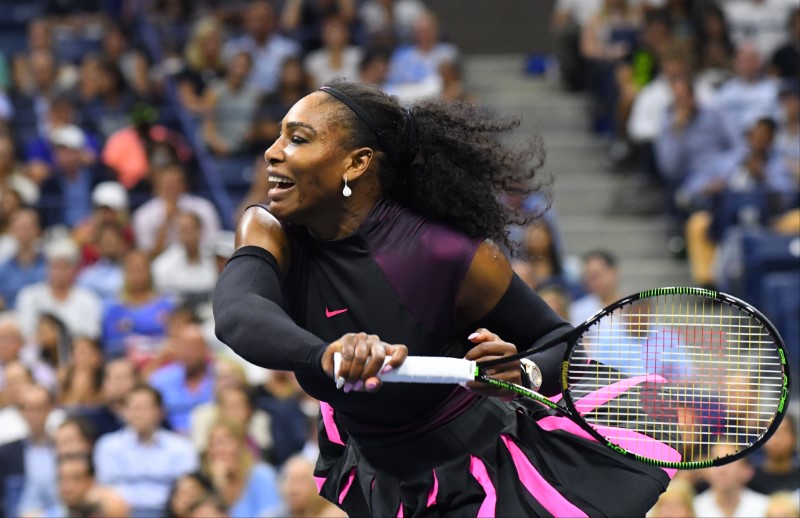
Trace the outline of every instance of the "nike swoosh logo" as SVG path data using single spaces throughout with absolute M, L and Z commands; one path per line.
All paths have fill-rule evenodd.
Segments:
M 338 310 L 331 311 L 326 307 L 325 313 L 327 318 L 331 318 L 332 317 L 348 311 L 349 308 L 346 308 Z

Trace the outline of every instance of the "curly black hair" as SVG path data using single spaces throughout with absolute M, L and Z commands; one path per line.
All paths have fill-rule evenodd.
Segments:
M 377 137 L 354 112 L 332 95 L 325 102 L 337 103 L 342 107 L 331 114 L 331 123 L 343 126 L 348 137 L 341 144 L 348 148 L 367 146 L 377 151 L 383 195 L 397 201 L 410 209 L 451 226 L 474 238 L 487 238 L 511 249 L 507 228 L 509 224 L 526 224 L 536 216 L 516 210 L 504 202 L 504 195 L 543 192 L 550 205 L 549 180 L 542 180 L 537 173 L 544 163 L 545 153 L 540 135 L 532 134 L 526 147 L 517 150 L 500 142 L 500 137 L 518 127 L 521 121 L 515 117 L 496 117 L 490 110 L 459 101 L 427 100 L 415 102 L 409 109 L 416 134 L 416 147 L 406 150 L 406 120 L 403 107 L 396 98 L 371 85 L 337 80 L 328 84 L 355 102 L 368 114 L 380 135 L 380 142 L 390 149 L 382 149 Z

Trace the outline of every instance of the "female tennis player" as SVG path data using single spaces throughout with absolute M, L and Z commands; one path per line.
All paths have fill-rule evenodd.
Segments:
M 528 194 L 542 182 L 534 178 L 542 159 L 541 143 L 519 152 L 499 144 L 498 136 L 518 126 L 516 120 L 498 120 L 474 106 L 440 101 L 420 101 L 408 110 L 380 90 L 363 84 L 336 82 L 299 100 L 283 118 L 279 139 L 266 151 L 270 207 L 250 206 L 239 223 L 236 251 L 219 279 L 213 302 L 218 336 L 243 358 L 263 367 L 294 371 L 303 389 L 321 401 L 319 456 L 315 474 L 321 494 L 353 516 L 532 516 L 643 516 L 669 482 L 668 471 L 624 458 L 576 432 L 538 423 L 548 412 L 530 410 L 492 387 L 381 383 L 379 374 L 400 366 L 407 355 L 465 357 L 480 361 L 506 356 L 572 329 L 516 276 L 499 246 L 504 243 L 506 226 L 516 215 L 501 202 L 502 195 L 514 189 Z M 562 350 L 556 348 L 525 363 L 499 367 L 493 376 L 556 394 Z M 334 374 L 333 353 L 342 352 L 341 369 Z

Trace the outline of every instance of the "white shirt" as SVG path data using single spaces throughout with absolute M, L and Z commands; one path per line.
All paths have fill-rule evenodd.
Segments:
M 313 77 L 315 84 L 315 88 L 320 86 L 335 78 L 343 78 L 349 80 L 357 80 L 359 73 L 359 68 L 363 53 L 361 49 L 353 46 L 343 49 L 342 63 L 340 68 L 334 68 L 331 62 L 331 55 L 329 51 L 323 48 L 309 53 L 304 62 L 304 67 L 307 73 Z
M 165 202 L 160 198 L 156 197 L 145 203 L 133 213 L 133 224 L 137 247 L 149 252 L 155 245 L 158 230 L 164 222 L 165 214 Z M 196 213 L 203 222 L 202 237 L 202 243 L 210 243 L 221 227 L 220 220 L 215 208 L 211 202 L 201 197 L 190 194 L 182 194 L 178 201 L 178 207 L 180 211 Z M 168 232 L 166 246 L 177 242 L 175 225 L 172 225 Z
M 714 100 L 713 106 L 720 110 L 726 118 L 731 127 L 740 135 L 745 134 L 758 119 L 762 117 L 778 118 L 780 109 L 778 99 L 778 85 L 771 77 L 749 83 L 734 77 L 720 87 Z
M 179 244 L 173 244 L 153 261 L 152 267 L 154 282 L 157 289 L 160 293 L 171 295 L 181 295 L 189 293 L 204 293 L 212 291 L 217 279 L 217 272 L 214 258 L 201 252 L 199 261 L 190 263 L 185 248 Z
M 788 39 L 788 21 L 791 10 L 800 6 L 800 0 L 765 0 L 761 1 L 747 0 L 728 0 L 721 3 L 735 44 L 740 45 L 745 42 L 754 43 L 763 59 L 769 59 L 774 51 Z
M 99 337 L 102 314 L 102 303 L 99 297 L 88 289 L 77 286 L 73 286 L 65 300 L 57 300 L 53 295 L 50 287 L 45 281 L 22 288 L 17 297 L 17 312 L 19 316 L 20 327 L 25 337 L 30 340 L 34 338 L 39 318 L 43 313 L 52 313 L 62 321 L 73 336 L 84 335 L 95 339 Z
M 769 498 L 747 488 L 743 488 L 740 498 L 739 504 L 733 514 L 733 518 L 747 518 L 764 517 L 767 509 Z M 699 517 L 708 518 L 725 517 L 722 511 L 717 504 L 715 498 L 713 491 L 709 489 L 694 498 L 694 505 L 695 515 Z

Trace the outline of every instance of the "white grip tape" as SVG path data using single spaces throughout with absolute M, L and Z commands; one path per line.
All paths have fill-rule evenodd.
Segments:
M 416 383 L 451 384 L 475 381 L 476 362 L 464 359 L 445 357 L 408 356 L 399 367 L 385 374 L 377 375 L 383 382 Z M 338 376 L 341 363 L 341 353 L 337 352 L 334 356 L 334 373 Z M 390 360 L 387 358 L 384 365 Z

